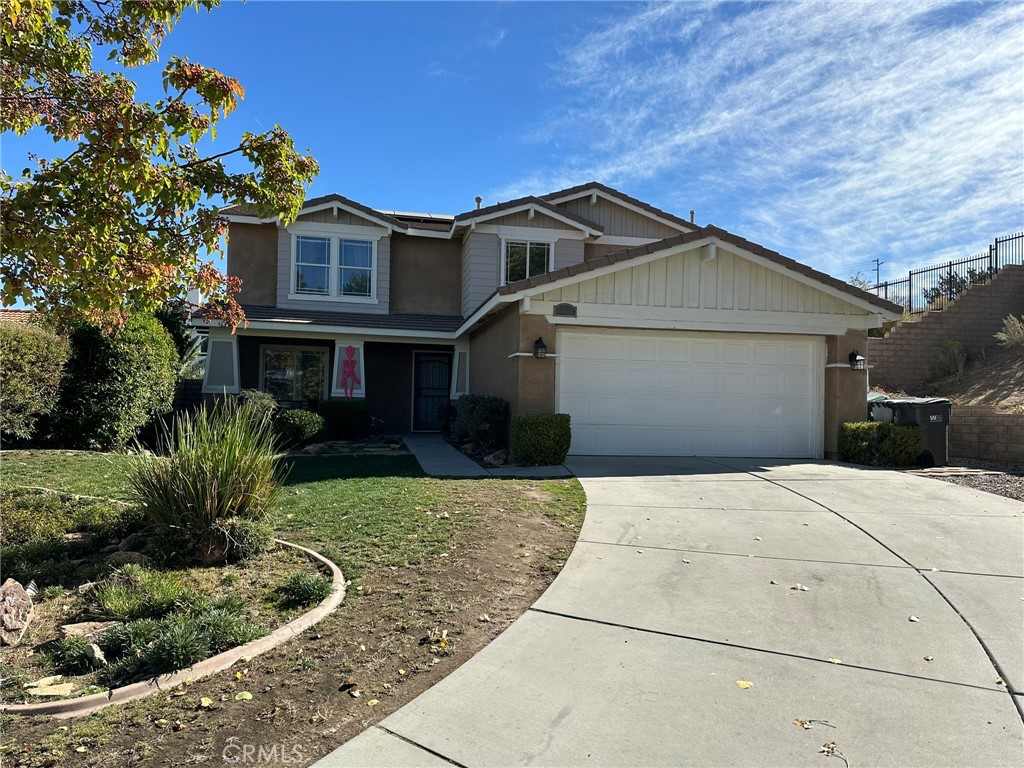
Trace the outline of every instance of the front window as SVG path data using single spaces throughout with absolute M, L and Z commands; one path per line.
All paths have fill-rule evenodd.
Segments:
M 327 238 L 300 236 L 296 238 L 296 292 L 309 294 L 330 295 L 330 282 L 331 240 Z
M 328 353 L 326 349 L 291 348 L 283 347 L 264 347 L 262 362 L 262 388 L 275 397 L 278 402 L 301 402 L 324 399 L 327 377 Z
M 339 283 L 341 296 L 369 297 L 372 295 L 372 242 L 365 241 L 343 239 L 339 242 L 340 260 L 340 276 Z
M 539 275 L 550 271 L 551 265 L 551 243 L 543 242 L 515 241 L 507 241 L 505 245 L 505 267 L 504 282 L 508 283 Z

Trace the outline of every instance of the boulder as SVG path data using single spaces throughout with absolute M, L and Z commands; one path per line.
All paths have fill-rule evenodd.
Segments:
M 13 579 L 8 578 L 0 588 L 0 645 L 17 645 L 21 640 L 31 620 L 33 608 L 32 600 L 21 584 Z
M 108 663 L 102 650 L 96 643 L 91 643 L 86 646 L 85 654 L 91 665 L 95 670 L 106 666 Z
M 506 463 L 508 459 L 508 451 L 503 449 L 486 456 L 482 459 L 482 463 L 486 466 L 495 467 L 500 466 Z
M 141 532 L 136 532 L 131 534 L 122 540 L 116 548 L 122 551 L 139 551 L 143 549 L 148 541 L 149 537 Z
M 74 636 L 89 639 L 93 638 L 114 627 L 118 626 L 122 623 L 118 621 L 89 621 L 63 625 L 58 628 L 58 637 L 63 638 Z

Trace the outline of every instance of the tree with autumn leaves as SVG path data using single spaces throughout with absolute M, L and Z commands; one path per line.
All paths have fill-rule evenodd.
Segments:
M 0 303 L 8 307 L 21 298 L 63 325 L 83 320 L 109 328 L 119 326 L 132 312 L 151 311 L 197 287 L 208 300 L 205 312 L 233 328 L 245 318 L 234 297 L 239 285 L 199 255 L 219 252 L 227 222 L 217 214 L 221 205 L 246 202 L 261 216 L 279 216 L 287 224 L 299 214 L 307 186 L 319 171 L 315 159 L 297 152 L 288 133 L 278 125 L 262 134 L 245 133 L 228 149 L 204 155 L 198 146 L 236 106 L 245 93 L 236 79 L 183 58 L 171 57 L 163 68 L 164 97 L 151 103 L 137 100 L 136 85 L 128 76 L 131 69 L 156 62 L 162 41 L 186 10 L 210 11 L 219 0 L 0 0 L 2 31 L 0 43 L 0 129 L 21 135 L 41 130 L 70 149 L 59 159 L 28 158 L 27 167 L 11 172 L 7 151 L 0 177 Z M 104 54 L 111 63 L 97 69 L 93 59 Z M 239 158 L 246 162 L 242 172 L 227 166 Z

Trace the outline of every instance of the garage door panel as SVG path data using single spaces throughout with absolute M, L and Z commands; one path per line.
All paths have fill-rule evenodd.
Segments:
M 558 340 L 557 380 L 559 409 L 572 415 L 573 434 L 571 454 L 714 455 L 781 457 L 814 457 L 820 452 L 822 371 L 818 356 L 821 341 L 808 338 L 763 337 L 752 334 L 703 334 L 679 331 L 618 333 L 560 330 Z

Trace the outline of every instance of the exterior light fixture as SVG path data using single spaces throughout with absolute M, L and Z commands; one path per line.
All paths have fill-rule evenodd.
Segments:
M 856 349 L 849 354 L 849 362 L 851 370 L 864 370 L 866 366 L 866 358 L 860 355 Z
M 534 344 L 534 349 L 533 353 L 535 358 L 542 359 L 546 357 L 547 351 L 547 346 L 543 341 L 542 337 L 538 337 Z

